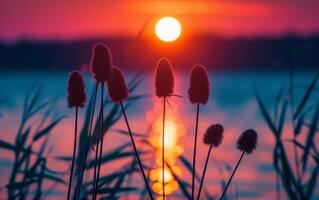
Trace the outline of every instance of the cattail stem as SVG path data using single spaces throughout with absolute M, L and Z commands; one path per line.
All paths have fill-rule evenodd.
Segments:
M 98 142 L 96 145 L 95 154 L 95 159 L 94 168 L 93 183 L 93 188 L 92 199 L 94 200 L 95 198 L 96 184 L 97 174 L 98 158 L 99 158 L 98 156 L 100 144 Z
M 229 186 L 235 173 L 236 172 L 239 165 L 245 153 L 245 151 L 243 151 L 239 160 L 238 161 L 236 166 L 233 172 L 232 173 L 232 174 L 223 192 L 220 198 L 220 200 L 222 200 L 226 193 L 227 189 Z
M 78 106 L 76 106 L 75 111 L 75 131 L 74 138 L 73 155 L 72 159 L 71 170 L 69 180 L 68 190 L 67 199 L 69 200 L 70 198 L 71 189 L 72 183 L 73 174 L 74 166 L 75 156 L 76 152 L 77 140 L 77 130 L 78 114 Z
M 165 141 L 164 143 L 165 139 L 165 117 L 166 101 L 166 97 L 164 97 L 163 100 L 163 123 L 162 132 L 163 130 L 162 135 L 162 189 L 163 195 L 162 193 L 163 200 L 165 200 Z
M 99 186 L 98 186 L 100 174 L 101 162 L 102 155 L 103 149 L 104 132 L 104 122 L 103 120 L 104 116 L 103 112 L 104 108 L 104 102 L 103 98 L 104 94 L 104 83 L 102 83 L 101 92 L 101 108 L 100 106 L 101 112 L 101 122 L 100 135 L 101 135 L 99 155 L 98 164 L 97 176 L 95 190 L 96 190 L 95 195 L 95 200 L 97 196 L 97 191 Z
M 84 174 L 86 162 L 89 150 L 90 150 L 92 134 L 93 120 L 95 111 L 95 107 L 97 94 L 99 84 L 97 81 L 96 84 L 95 90 L 93 103 L 92 108 L 92 112 L 90 120 L 89 133 L 88 132 L 87 144 L 85 153 L 83 162 L 81 168 L 80 177 L 78 185 L 76 192 L 76 198 L 74 199 L 79 199 L 80 195 L 80 191 L 82 186 L 82 182 Z
M 193 159 L 193 163 L 192 180 L 192 200 L 194 199 L 195 180 L 196 166 L 196 159 L 197 143 L 197 139 L 198 127 L 199 111 L 199 105 L 200 105 L 198 102 L 197 107 L 196 119 L 195 128 L 195 133 L 194 146 Z
M 201 180 L 198 194 L 197 199 L 198 200 L 200 199 L 200 197 L 202 186 L 203 184 L 206 171 L 210 156 L 211 151 L 212 149 L 212 145 L 210 145 L 209 148 L 208 153 L 207 155 L 205 164 Z
M 135 154 L 136 157 L 141 171 L 143 176 L 144 181 L 146 186 L 151 200 L 153 200 L 154 199 L 150 188 L 148 182 L 147 178 L 143 169 L 143 166 L 138 153 L 135 143 L 130 126 L 128 121 L 124 107 L 122 101 L 120 101 L 121 108 L 124 116 L 127 127 L 130 137 L 133 147 Z

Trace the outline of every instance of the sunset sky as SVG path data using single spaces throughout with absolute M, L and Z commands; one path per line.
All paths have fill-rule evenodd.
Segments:
M 239 1 L 235 0 L 221 1 L 155 1 L 151 0 L 145 1 L 71 1 L 60 0 L 54 1 L 32 0 L 24 1 L 0 0 L 0 40 L 11 41 L 23 39 L 37 39 L 41 40 L 50 39 L 75 39 L 89 37 L 128 36 L 131 37 L 137 35 L 143 25 L 147 24 L 145 34 L 146 38 L 153 30 L 153 26 L 156 20 L 163 16 L 173 16 L 180 20 L 183 28 L 183 34 L 190 35 L 199 33 L 208 34 L 217 34 L 229 37 L 243 36 L 247 37 L 264 35 L 269 36 L 275 36 L 288 34 L 309 35 L 319 33 L 319 13 L 318 15 L 319 1 L 314 0 L 302 1 L 293 0 L 287 1 L 266 0 L 250 1 Z

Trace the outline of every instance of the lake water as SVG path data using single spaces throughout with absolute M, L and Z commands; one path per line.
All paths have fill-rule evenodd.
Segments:
M 274 144 L 274 137 L 265 124 L 254 97 L 254 84 L 256 86 L 268 108 L 272 110 L 276 100 L 276 96 L 281 87 L 289 83 L 289 72 L 256 72 L 210 73 L 211 85 L 211 94 L 208 104 L 200 107 L 200 117 L 198 147 L 197 172 L 201 174 L 205 160 L 208 147 L 201 142 L 202 135 L 210 124 L 219 123 L 224 126 L 225 134 L 222 145 L 217 149 L 213 149 L 205 180 L 205 188 L 211 196 L 219 196 L 221 192 L 220 182 L 222 178 L 228 179 L 231 174 L 224 168 L 224 164 L 234 167 L 241 153 L 236 150 L 236 140 L 244 129 L 255 128 L 259 134 L 257 150 L 251 155 L 245 156 L 232 183 L 228 194 L 232 195 L 236 194 L 241 199 L 275 199 L 276 178 L 272 164 L 272 152 Z M 21 117 L 23 100 L 32 83 L 39 81 L 43 86 L 43 93 L 41 98 L 58 98 L 52 114 L 56 116 L 65 114 L 69 116 L 64 120 L 53 130 L 49 144 L 52 150 L 48 158 L 49 166 L 54 169 L 63 171 L 68 167 L 64 162 L 60 163 L 53 158 L 57 156 L 71 155 L 73 142 L 73 111 L 67 108 L 65 97 L 66 92 L 67 72 L 50 73 L 38 72 L 5 72 L 0 74 L 0 100 L 4 100 L 0 107 L 1 116 L 0 123 L 1 138 L 12 143 Z M 182 72 L 176 72 L 176 83 L 174 93 L 186 98 L 172 97 L 169 100 L 171 106 L 167 106 L 168 118 L 168 143 L 171 142 L 168 151 L 175 152 L 175 148 L 179 148 L 181 154 L 191 161 L 193 144 L 196 107 L 187 100 L 188 73 Z M 144 73 L 142 82 L 138 88 L 132 95 L 142 94 L 147 95 L 127 110 L 128 117 L 134 132 L 145 134 L 155 145 L 158 137 L 157 122 L 161 115 L 162 103 L 154 94 L 153 73 Z M 126 129 L 123 119 L 120 119 L 105 138 L 105 152 L 130 140 L 127 136 L 116 133 L 116 129 Z M 302 93 L 314 76 L 314 72 L 297 72 L 294 79 L 296 102 L 300 99 Z M 6 185 L 8 178 L 8 173 L 12 166 L 10 159 L 14 156 L 6 150 L 0 149 L 0 186 Z M 180 176 L 184 181 L 191 183 L 191 176 L 177 157 L 170 157 L 176 161 L 175 165 L 181 171 Z M 54 193 L 48 199 L 64 198 L 66 187 L 58 186 Z M 86 74 L 87 94 L 91 93 L 94 83 L 91 76 Z M 284 137 L 292 139 L 290 124 L 286 123 Z M 117 171 L 115 166 L 102 166 L 102 173 L 110 173 L 110 170 Z M 178 188 L 168 199 L 179 199 L 181 192 Z M 134 184 L 143 185 L 142 179 L 138 176 L 134 176 Z M 1 188 L 0 193 L 1 198 L 6 198 L 6 188 Z M 313 199 L 319 199 L 319 187 L 317 187 Z M 134 72 L 126 73 L 128 81 L 133 76 Z M 154 158 L 154 171 L 158 167 Z M 80 117 L 79 124 L 83 122 L 84 118 Z M 135 199 L 136 195 L 132 194 L 130 199 Z M 217 165 L 223 166 L 221 172 Z M 85 112 L 80 109 L 80 116 Z M 286 198 L 282 190 L 282 198 Z M 115 165 L 121 167 L 121 162 Z

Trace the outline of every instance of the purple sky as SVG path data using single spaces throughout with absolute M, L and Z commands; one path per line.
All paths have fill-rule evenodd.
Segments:
M 58 0 L 54 1 L 32 0 L 24 1 L 0 0 L 0 40 L 12 41 L 26 38 L 37 39 L 74 39 L 88 37 L 121 36 L 133 36 L 137 34 L 147 19 L 151 19 L 145 31 L 145 37 L 149 36 L 153 36 L 154 24 L 160 17 L 169 15 L 178 18 L 183 27 L 183 33 L 186 35 L 201 33 L 207 34 L 214 33 L 232 37 L 240 36 L 244 36 L 248 37 L 262 35 L 284 35 L 290 33 L 304 35 L 312 35 L 319 32 L 319 1 L 312 0 L 302 1 L 291 0 L 287 1 L 269 0 L 247 1 L 228 0 L 226 1 L 188 1 L 184 0 L 174 1 L 156 1 L 152 0 L 144 1 L 107 1 L 103 0 L 95 1 L 90 1 Z

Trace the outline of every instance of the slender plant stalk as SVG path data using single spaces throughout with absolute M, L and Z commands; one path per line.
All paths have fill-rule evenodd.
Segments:
M 30 160 L 31 148 L 30 146 L 27 150 L 26 155 L 27 155 L 26 159 L 25 170 L 26 171 L 29 169 L 30 165 Z M 21 192 L 22 196 L 22 200 L 23 198 L 24 200 L 27 195 L 29 190 L 27 186 L 26 188 L 21 188 L 20 194 Z M 23 182 L 27 181 L 29 178 L 29 177 L 25 175 L 23 179 Z
M 240 163 L 245 153 L 245 151 L 243 151 L 241 156 L 237 163 L 237 164 L 233 172 L 232 173 L 232 174 L 225 188 L 224 189 L 224 190 L 220 198 L 220 200 L 222 200 L 225 195 L 230 184 L 234 175 L 237 170 Z
M 97 173 L 98 160 L 99 150 L 100 144 L 98 143 L 96 144 L 95 155 L 94 171 L 93 182 L 93 188 L 92 199 L 96 199 L 95 198 L 96 185 Z
M 290 103 L 290 111 L 292 119 L 291 122 L 292 122 L 292 126 L 294 134 L 294 140 L 296 140 L 295 126 L 294 117 L 293 119 L 294 113 L 294 106 L 293 93 L 294 95 L 293 86 L 293 71 L 291 70 L 289 77 L 289 93 L 290 99 L 289 97 Z M 298 183 L 300 186 L 300 180 L 299 165 L 299 161 L 298 156 L 297 147 L 298 146 L 294 145 L 294 157 L 296 170 L 296 174 L 298 178 Z
M 296 140 L 295 126 L 295 122 L 293 117 L 294 115 L 294 101 L 293 97 L 294 93 L 293 86 L 294 82 L 293 81 L 293 70 L 291 70 L 289 76 L 289 85 L 290 105 L 291 119 L 292 117 L 291 123 L 292 121 L 292 126 L 294 134 L 294 140 Z M 298 153 L 297 146 L 295 145 L 293 145 L 293 150 L 296 173 L 297 178 L 298 188 L 300 192 L 300 198 L 303 199 L 304 197 L 302 187 L 301 177 L 300 173 Z
M 86 149 L 84 159 L 81 168 L 81 172 L 78 187 L 76 191 L 76 198 L 74 199 L 79 199 L 80 195 L 80 191 L 82 186 L 82 182 L 84 174 L 86 162 L 89 150 L 90 150 L 91 143 L 92 131 L 93 122 L 95 110 L 95 108 L 97 93 L 99 84 L 97 81 L 96 84 L 95 90 L 93 103 L 92 108 L 92 114 L 91 114 L 89 130 L 88 136 Z
M 20 153 L 19 149 L 17 149 L 14 151 L 15 155 L 15 159 L 13 164 L 13 168 L 9 179 L 9 185 L 15 183 L 17 171 L 18 171 L 19 167 L 18 160 L 19 162 Z M 19 127 L 16 138 L 16 143 L 17 145 L 19 138 L 20 140 L 21 133 L 24 127 L 26 121 L 25 116 L 25 110 L 22 117 L 22 120 Z M 13 187 L 13 189 L 8 187 L 7 190 L 9 199 L 10 199 L 14 198 L 15 194 L 15 190 Z
M 210 156 L 211 151 L 212 149 L 212 145 L 210 145 L 209 148 L 208 153 L 207 155 L 205 164 L 201 180 L 198 194 L 197 199 L 198 200 L 200 199 L 201 189 L 202 191 L 202 186 L 203 184 L 206 171 Z
M 276 200 L 280 200 L 280 195 L 281 197 L 280 190 L 280 186 L 279 177 L 277 173 L 276 174 Z
M 193 163 L 192 180 L 192 200 L 194 199 L 194 193 L 195 185 L 195 181 L 196 165 L 196 156 L 197 144 L 197 140 L 198 126 L 199 110 L 199 105 L 200 105 L 198 102 L 197 107 L 196 121 L 195 126 L 195 135 L 194 146 L 193 159 Z
M 162 189 L 163 195 L 162 193 L 163 200 L 167 199 L 165 197 L 165 142 L 164 144 L 165 138 L 165 117 L 166 101 L 166 97 L 164 97 L 163 100 L 163 124 L 162 131 L 163 129 L 162 136 Z
M 103 95 L 104 96 L 103 90 L 104 92 L 104 83 L 102 83 L 101 92 L 101 108 L 100 106 L 101 114 L 101 119 L 100 136 L 101 136 L 99 154 L 98 165 L 97 176 L 95 190 L 96 190 L 95 195 L 95 200 L 97 196 L 97 194 L 98 186 L 100 174 L 101 162 L 102 155 L 103 149 L 104 133 L 103 135 L 104 125 L 103 119 L 104 117 L 103 111 L 104 109 L 103 105 L 104 105 Z
M 43 171 L 45 171 L 45 167 L 46 163 L 44 159 L 42 159 L 40 165 L 41 163 L 41 171 L 40 173 L 41 177 L 39 179 L 38 184 L 38 188 L 36 192 L 36 196 L 35 199 L 41 199 L 42 191 L 43 177 L 45 172 Z
M 149 194 L 151 200 L 153 200 L 154 199 L 150 188 L 148 182 L 147 178 L 143 169 L 143 166 L 138 153 L 135 143 L 132 133 L 127 117 L 122 101 L 120 101 L 120 103 L 125 120 L 130 137 L 133 147 L 135 154 L 136 157 L 140 168 L 141 173 L 142 171 L 143 178 Z
M 77 140 L 77 131 L 78 115 L 78 106 L 76 106 L 75 111 L 75 129 L 74 138 L 73 155 L 72 159 L 71 170 L 69 180 L 68 190 L 67 199 L 69 200 L 70 198 L 71 189 L 72 183 L 73 174 L 74 166 L 75 156 L 76 152 Z

